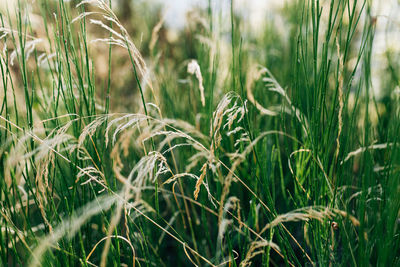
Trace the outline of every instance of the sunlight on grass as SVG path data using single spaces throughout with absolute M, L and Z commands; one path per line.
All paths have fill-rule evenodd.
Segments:
M 399 180 L 400 152 L 397 140 L 400 127 L 399 111 L 400 69 L 398 1 L 335 0 L 279 1 L 221 1 L 38 0 L 34 1 L 1 1 L 0 6 L 0 179 L 0 266 L 374 266 L 400 266 L 400 232 L 400 185 Z

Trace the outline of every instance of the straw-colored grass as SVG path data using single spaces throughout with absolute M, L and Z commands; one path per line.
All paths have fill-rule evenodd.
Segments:
M 282 266 L 398 266 L 400 208 L 398 131 L 400 124 L 397 91 L 400 76 L 399 55 L 392 51 L 387 52 L 386 65 L 387 75 L 377 76 L 372 67 L 376 21 L 374 1 L 324 1 L 320 0 L 290 1 L 275 7 L 259 29 L 253 29 L 239 2 L 233 1 L 222 10 L 211 0 L 206 7 L 200 6 L 188 14 L 185 29 L 173 29 L 163 8 L 151 2 L 90 0 L 78 1 L 35 0 L 1 3 L 0 26 L 0 266 L 11 266 Z M 372 89 L 378 78 L 382 93 L 379 98 Z

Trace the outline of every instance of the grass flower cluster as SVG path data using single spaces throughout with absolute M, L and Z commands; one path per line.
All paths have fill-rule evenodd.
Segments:
M 400 50 L 392 49 L 380 54 L 385 58 L 384 75 L 376 76 L 373 64 L 377 19 L 373 0 L 288 0 L 275 9 L 272 18 L 254 30 L 234 0 L 229 1 L 229 10 L 216 8 L 214 1 L 188 12 L 184 29 L 173 29 L 166 24 L 165 9 L 150 1 L 64 0 L 14 0 L 0 6 L 0 266 L 358 266 L 400 266 L 400 149 L 398 141 L 400 128 L 400 64 Z

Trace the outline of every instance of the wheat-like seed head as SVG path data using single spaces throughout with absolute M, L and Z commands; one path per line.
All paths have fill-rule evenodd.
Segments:
M 265 252 L 264 248 L 270 246 L 268 247 L 273 247 L 275 250 L 280 251 L 279 247 L 274 243 L 273 242 L 265 241 L 253 241 L 250 245 L 250 247 L 246 254 L 245 258 L 241 261 L 239 266 L 241 267 L 245 267 L 253 265 L 252 264 L 251 259 L 258 255 L 265 253 Z
M 187 68 L 187 72 L 190 74 L 195 75 L 198 81 L 199 90 L 200 90 L 201 101 L 203 108 L 205 105 L 205 98 L 204 93 L 203 78 L 201 72 L 200 67 L 197 61 L 195 60 L 191 60 L 188 65 Z

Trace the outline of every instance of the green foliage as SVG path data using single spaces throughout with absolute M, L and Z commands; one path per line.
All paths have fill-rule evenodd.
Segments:
M 122 1 L 118 7 L 102 1 L 61 1 L 38 0 L 31 3 L 18 2 L 2 11 L 0 34 L 1 61 L 0 122 L 0 262 L 5 266 L 94 266 L 168 266 L 172 265 L 251 266 L 287 265 L 292 266 L 400 266 L 399 239 L 400 189 L 399 178 L 400 150 L 398 144 L 400 125 L 398 101 L 400 71 L 396 51 L 386 51 L 387 68 L 379 78 L 372 68 L 376 20 L 373 16 L 372 1 L 352 0 L 330 0 L 288 1 L 275 15 L 283 20 L 280 28 L 274 19 L 268 20 L 256 34 L 243 17 L 236 13 L 236 1 L 231 1 L 229 22 L 210 2 L 206 9 L 198 8 L 188 15 L 185 29 L 173 30 L 164 25 L 161 8 L 150 4 Z M 380 98 L 374 95 L 372 79 L 381 79 Z

